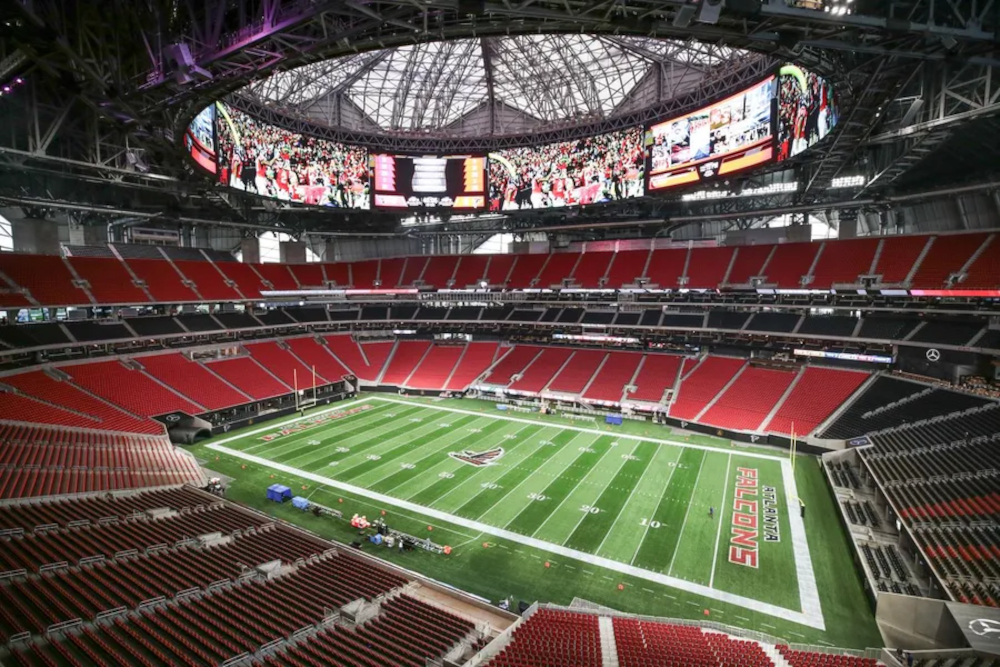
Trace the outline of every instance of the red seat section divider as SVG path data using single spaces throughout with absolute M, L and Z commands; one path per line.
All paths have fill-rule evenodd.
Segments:
M 247 403 L 252 399 L 224 382 L 200 363 L 188 359 L 179 353 L 171 353 L 141 357 L 135 360 L 142 365 L 147 373 L 187 396 L 207 409 L 216 410 Z
M 250 357 L 238 357 L 211 362 L 204 366 L 241 391 L 254 399 L 264 399 L 285 394 L 291 393 L 292 389 L 273 377 Z

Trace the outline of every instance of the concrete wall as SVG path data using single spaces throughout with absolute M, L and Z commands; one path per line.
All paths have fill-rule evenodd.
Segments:
M 14 252 L 55 255 L 60 254 L 59 224 L 53 220 L 30 218 L 24 218 L 10 219 Z
M 307 260 L 306 257 L 306 243 L 299 241 L 281 241 L 279 244 L 279 259 L 281 263 L 288 264 L 305 264 Z
M 258 238 L 253 237 L 242 239 L 240 243 L 242 262 L 260 264 L 260 242 Z
M 962 647 L 965 643 L 964 635 L 953 620 L 950 613 L 942 600 L 938 600 L 885 593 L 879 593 L 875 618 L 887 646 L 902 646 L 915 651 Z
M 811 232 L 812 228 L 809 224 L 776 228 L 769 228 L 742 230 L 732 230 L 725 233 L 725 246 L 754 245 L 797 242 L 807 242 L 811 240 Z
M 370 239 L 332 238 L 326 240 L 325 251 L 321 255 L 326 262 L 352 261 L 377 258 L 424 254 L 423 245 L 419 239 L 405 238 L 384 238 Z

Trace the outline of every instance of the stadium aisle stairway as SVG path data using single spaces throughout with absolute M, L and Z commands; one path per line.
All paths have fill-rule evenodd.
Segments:
M 394 344 L 393 342 L 377 342 L 360 345 L 351 335 L 330 335 L 324 337 L 328 344 L 329 351 L 357 377 L 362 380 L 373 382 L 377 379 Z
M 314 373 L 312 368 L 305 365 L 294 355 L 275 341 L 254 343 L 245 346 L 251 357 L 264 368 L 286 385 L 293 388 L 297 387 L 300 389 L 312 387 L 314 383 Z M 317 386 L 329 383 L 316 369 L 315 382 Z
M 518 345 L 508 348 L 505 355 L 495 364 L 486 377 L 485 382 L 492 384 L 506 386 L 510 384 L 513 376 L 523 373 L 525 369 L 541 352 L 543 348 L 525 345 Z
M 253 359 L 249 357 L 237 357 L 206 363 L 205 367 L 245 394 L 256 400 L 260 400 L 290 393 L 292 388 L 284 384 L 269 373 Z
M 583 398 L 587 400 L 620 402 L 626 387 L 631 381 L 644 357 L 648 360 L 651 355 L 643 355 L 639 353 L 613 351 L 608 353 L 606 359 L 587 389 L 583 394 Z
M 435 390 L 442 390 L 466 349 L 465 345 L 436 345 L 431 345 L 427 353 L 422 359 L 405 382 L 405 386 L 416 389 Z
M 680 419 L 692 421 L 706 407 L 746 364 L 746 360 L 727 357 L 707 356 L 701 362 L 681 383 L 679 391 L 670 409 L 670 416 Z
M 138 370 L 126 367 L 119 361 L 105 361 L 62 367 L 63 371 L 69 374 L 74 384 L 134 414 L 145 417 L 179 411 L 195 414 L 203 411 L 201 407 L 187 400 L 153 380 Z
M 764 420 L 784 394 L 795 378 L 795 372 L 751 367 L 746 368 L 730 386 L 700 418 L 701 422 L 716 426 L 738 430 L 757 431 Z
M 401 340 L 397 342 L 382 376 L 382 383 L 391 386 L 403 386 L 431 348 L 431 343 L 427 341 L 407 340 Z
M 549 391 L 571 394 L 580 394 L 587 386 L 604 361 L 607 354 L 604 350 L 592 350 L 583 349 L 574 351 L 560 372 L 554 376 L 548 386 Z
M 763 426 L 764 430 L 785 434 L 791 434 L 793 429 L 799 435 L 809 434 L 857 390 L 869 376 L 862 372 L 816 367 L 807 367 L 789 395 L 769 422 Z
M 534 360 L 523 372 L 521 378 L 510 385 L 511 389 L 521 391 L 536 393 L 540 392 L 547 385 L 573 354 L 573 350 L 565 348 L 546 347 L 541 349 L 541 353 Z
M 659 403 L 662 399 L 666 391 L 674 386 L 681 365 L 684 358 L 678 355 L 658 354 L 646 354 L 635 380 L 635 391 L 630 393 L 626 398 L 629 400 Z
M 322 344 L 314 337 L 284 339 L 293 354 L 310 368 L 315 367 L 318 374 L 332 382 L 336 382 L 352 372 L 330 354 L 328 346 Z
M 112 304 L 116 303 L 127 304 L 145 303 L 149 301 L 144 291 L 136 286 L 131 275 L 123 264 L 117 260 L 97 257 L 73 257 L 67 259 L 80 278 L 88 282 L 90 292 L 98 302 Z
M 495 361 L 502 352 L 497 342 L 471 342 L 466 347 L 465 351 L 444 388 L 451 391 L 458 391 L 466 388 L 486 371 Z
M 217 410 L 249 402 L 250 397 L 238 391 L 224 382 L 200 363 L 188 359 L 178 352 L 140 357 L 135 360 L 143 366 L 145 372 L 209 410 Z

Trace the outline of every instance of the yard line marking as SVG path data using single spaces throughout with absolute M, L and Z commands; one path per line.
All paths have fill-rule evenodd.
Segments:
M 453 472 L 462 469 L 463 464 L 450 457 L 446 457 L 445 459 L 422 472 L 429 482 L 408 497 L 413 497 L 441 479 L 435 475 L 439 468 L 444 468 L 439 472 Z M 482 442 L 492 442 L 494 438 L 500 437 L 502 440 L 505 435 L 516 435 L 528 427 L 523 426 L 516 431 L 509 433 L 502 430 L 490 435 Z M 418 478 L 409 478 L 390 488 L 385 490 L 385 493 L 391 493 L 401 486 Z M 504 449 L 511 452 L 519 443 Z M 455 487 L 461 486 L 462 482 Z M 440 496 L 439 500 L 445 496 Z M 495 444 L 491 446 L 499 446 Z
M 683 535 L 693 502 L 689 501 L 683 522 L 667 572 L 670 576 L 677 555 L 680 551 Z M 708 457 L 706 452 L 703 456 L 695 483 L 692 489 L 691 497 L 692 501 L 695 495 L 702 473 L 705 460 Z
M 636 547 L 633 556 L 629 562 L 630 565 L 634 565 L 634 562 L 648 533 L 650 527 L 649 525 L 655 517 L 656 512 L 659 508 L 660 500 L 658 500 L 651 514 L 643 532 L 643 535 Z M 679 457 L 674 461 L 675 465 L 671 467 L 667 478 L 664 484 L 664 494 L 669 490 L 669 485 L 674 472 L 678 466 Z M 643 475 L 648 472 L 649 468 L 647 468 Z M 652 467 L 652 458 L 650 462 L 650 467 Z M 658 453 L 660 448 L 656 449 Z M 640 477 L 640 483 L 642 481 Z
M 297 433 L 291 433 L 272 440 L 266 440 L 255 445 L 248 447 L 242 451 L 250 452 L 268 445 L 281 445 L 281 449 L 287 444 L 304 442 L 305 438 L 315 436 L 317 432 L 321 432 L 328 424 L 320 424 L 313 428 Z M 355 417 L 372 417 L 383 413 L 378 410 L 378 406 L 373 405 L 371 410 L 364 410 L 352 415 L 345 415 L 336 421 L 346 420 Z M 366 403 L 369 399 L 361 399 L 344 403 L 335 403 L 338 407 L 332 409 L 335 411 L 359 403 Z M 310 413 L 304 417 L 299 417 L 296 421 L 318 417 L 330 412 L 330 410 Z M 279 429 L 286 424 L 278 424 L 264 427 L 264 431 L 269 431 L 273 429 Z M 263 431 L 259 430 L 245 433 L 239 437 L 247 437 Z
M 506 492 L 494 503 L 486 510 L 477 516 L 477 520 L 485 516 L 505 498 L 518 488 L 519 488 L 534 476 L 534 473 L 530 473 L 527 477 Z M 562 451 L 576 440 L 577 435 L 575 435 L 560 448 Z M 553 458 L 559 454 L 559 452 L 557 452 L 552 455 Z M 544 462 L 540 465 L 545 465 L 549 459 Z M 536 452 L 542 447 L 540 446 L 534 451 Z M 518 465 L 520 465 L 525 461 L 521 461 Z M 533 456 L 534 452 L 528 457 Z M 568 468 L 568 463 L 566 467 Z
M 825 631 L 825 623 L 821 608 L 804 607 L 802 611 L 792 610 L 727 592 L 711 589 L 705 586 L 657 572 L 650 571 L 534 538 L 521 535 L 483 523 L 391 497 L 314 473 L 303 471 L 237 450 L 226 447 L 219 443 L 205 444 L 208 449 L 289 474 L 294 475 L 377 502 L 396 507 L 475 532 L 487 533 L 501 539 L 616 572 L 620 574 L 685 591 L 696 595 L 741 607 L 798 624 Z
M 333 412 L 341 411 L 343 408 L 367 402 L 372 399 L 366 398 L 347 402 L 348 403 L 337 403 L 334 407 L 278 423 L 272 423 L 257 429 L 229 437 L 219 441 L 217 444 L 222 444 L 266 432 L 271 431 L 278 430 L 282 427 L 319 416 Z
M 459 548 L 479 539 L 482 536 L 482 532 L 474 537 L 467 540 L 456 545 L 452 545 L 452 548 L 455 549 Z
M 495 466 L 485 466 L 481 467 L 475 471 L 467 478 L 456 485 L 443 494 L 431 501 L 436 504 L 449 495 L 470 482 L 473 478 L 492 468 L 493 470 L 505 468 L 502 463 Z M 407 497 L 412 498 L 420 493 L 437 481 L 436 477 L 432 482 L 422 489 Z M 523 458 L 526 459 L 530 457 L 543 446 L 536 443 L 537 447 Z M 457 463 L 455 469 L 457 470 L 466 464 Z M 523 426 L 522 428 L 515 432 L 515 435 L 527 428 L 527 426 Z M 511 468 L 517 467 L 524 459 L 515 464 Z M 515 447 L 510 447 L 511 451 Z
M 709 585 L 710 588 L 714 588 L 714 577 L 718 560 L 718 549 L 722 530 L 723 518 L 725 514 L 726 500 L 728 493 L 729 480 L 731 477 L 731 465 L 732 453 L 730 453 L 727 459 L 726 474 L 726 480 L 724 487 L 723 500 L 718 514 L 719 522 L 713 553 L 713 559 Z
M 670 445 L 709 452 L 727 452 L 722 448 L 675 440 L 661 439 L 629 434 L 624 436 L 629 439 Z M 597 429 L 589 429 L 570 425 L 556 424 L 522 418 L 498 415 L 493 415 L 494 419 L 545 426 L 555 426 L 563 430 L 575 431 L 600 435 L 608 435 L 608 432 Z M 403 405 L 425 407 L 431 409 L 451 412 L 461 414 L 468 414 L 481 415 L 485 413 L 475 411 L 439 406 L 435 406 L 378 396 L 372 396 L 369 400 L 388 402 Z M 748 451 L 741 451 L 740 455 L 746 457 L 767 460 L 788 461 L 780 456 L 767 455 Z
M 750 619 L 745 617 L 739 616 L 735 616 L 735 618 L 746 622 L 750 622 Z
M 574 527 L 569 533 L 566 539 L 561 543 L 564 545 L 570 540 L 582 523 L 590 514 L 581 512 L 582 515 Z M 623 458 L 619 467 L 611 477 L 609 483 L 614 480 L 617 475 L 628 461 Z M 606 491 L 608 487 L 605 487 L 598 495 L 596 500 L 599 500 L 600 496 Z M 638 442 L 630 454 L 634 452 L 638 448 L 639 444 Z M 596 555 L 597 551 L 594 552 Z
M 598 465 L 614 448 L 609 447 L 607 451 L 595 462 L 591 468 L 577 483 L 567 494 L 566 496 L 532 534 L 532 536 L 537 535 L 548 522 L 548 521 L 554 517 L 565 502 L 569 500 L 570 496 L 574 493 L 597 468 Z M 597 442 L 596 439 L 589 444 Z
M 435 437 L 419 446 L 415 449 L 401 456 L 386 463 L 388 472 L 377 480 L 367 483 L 367 486 L 373 487 L 377 485 L 387 478 L 400 472 L 401 468 L 397 467 L 393 468 L 390 464 L 415 463 L 415 461 L 408 460 L 409 455 L 418 453 L 423 451 L 425 447 L 429 446 L 444 437 L 454 435 L 454 430 Z M 416 459 L 419 460 L 442 452 L 446 447 L 436 447 L 433 452 L 426 453 Z M 477 423 L 475 419 L 467 424 L 459 428 L 468 428 Z M 396 447 L 384 453 L 388 454 L 395 451 Z M 406 446 L 406 442 L 398 447 Z M 454 442 L 448 446 L 454 446 Z M 457 442 L 465 438 L 460 438 Z
M 650 589 L 643 587 L 642 590 L 650 593 L 654 593 L 656 592 L 651 589 Z
M 619 510 L 611 526 L 594 552 L 595 554 L 600 553 L 609 536 L 613 531 L 619 519 L 627 506 L 632 499 L 636 491 L 640 486 L 645 475 L 652 466 L 653 461 L 662 448 L 657 447 L 652 456 L 647 463 L 646 467 L 630 493 L 626 501 Z M 638 448 L 641 443 L 637 443 L 636 447 L 630 453 L 631 456 Z
M 347 428 L 354 426 L 361 426 L 366 427 L 364 431 L 347 436 L 323 438 L 316 437 L 321 433 L 325 432 L 325 425 L 288 436 L 283 436 L 268 443 L 273 446 L 266 450 L 269 456 L 274 457 L 285 456 L 307 445 L 311 437 L 321 441 L 321 445 L 312 447 L 311 451 L 298 454 L 295 459 L 307 456 L 332 444 L 353 446 L 371 439 L 373 435 L 387 432 L 398 427 L 398 423 L 387 417 L 388 412 L 382 410 L 382 406 L 376 403 L 370 403 L 373 409 L 360 413 L 365 417 L 365 421 L 348 423 Z M 386 423 L 375 427 L 368 421 L 376 421 L 380 419 L 387 419 Z
M 351 444 L 352 451 L 338 461 L 345 470 L 368 462 L 367 457 L 372 454 L 387 455 L 402 447 L 406 447 L 413 439 L 433 436 L 430 442 L 453 433 L 429 421 L 425 423 L 414 424 L 412 430 L 387 438 L 379 437 L 378 433 L 387 427 L 381 427 L 371 432 L 360 434 L 344 441 L 362 437 L 365 439 Z M 331 457 L 334 453 L 325 448 L 318 454 L 314 451 L 305 453 L 288 460 L 288 464 L 306 469 Z M 391 424 L 391 429 L 400 429 L 401 423 Z M 365 446 L 365 450 L 356 452 L 353 448 Z M 440 435 L 434 435 L 440 431 Z
M 556 479 L 560 478 L 576 461 L 579 457 L 583 455 L 582 452 L 575 457 L 569 461 L 562 471 L 557 475 L 552 476 Z M 526 510 L 531 507 L 531 503 L 528 504 L 528 505 L 523 508 L 509 521 L 505 524 L 504 529 L 508 528 L 510 524 L 514 522 L 520 514 L 522 512 Z M 550 515 L 550 516 L 556 512 L 568 498 L 569 494 L 567 494 L 567 495 L 557 506 L 555 510 L 554 509 Z M 590 474 L 590 472 L 593 472 L 593 468 L 592 466 L 591 471 L 586 474 L 580 481 L 578 481 L 576 486 L 573 486 L 573 491 L 582 481 L 584 479 Z M 596 443 L 598 439 L 595 439 L 590 442 L 582 446 L 587 448 L 591 447 L 594 443 Z M 575 435 L 573 439 L 572 439 L 564 445 L 564 449 L 566 447 L 576 439 Z M 544 466 L 549 461 L 545 461 L 537 470 L 536 468 L 536 473 L 540 472 L 540 468 Z M 535 473 L 533 473 L 524 481 L 527 481 L 533 477 Z M 598 463 L 601 459 L 603 459 L 604 454 L 598 459 Z M 553 455 L 553 458 L 558 455 L 558 451 L 557 453 Z M 484 513 L 479 516 L 481 517 L 486 515 Z M 543 476 L 547 476 L 546 473 L 542 473 Z M 533 535 L 537 533 L 537 529 L 536 532 L 531 534 Z M 595 461 L 594 467 L 596 467 L 596 463 Z M 548 518 L 547 516 L 546 520 L 547 522 Z M 605 452 L 605 456 L 606 454 L 608 452 Z M 549 483 L 554 483 L 554 481 Z M 570 493 L 572 492 L 572 490 L 571 489 Z M 610 447 L 609 450 L 607 451 L 610 451 Z

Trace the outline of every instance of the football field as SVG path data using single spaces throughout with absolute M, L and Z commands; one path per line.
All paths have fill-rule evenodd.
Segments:
M 458 527 L 450 533 L 431 534 L 435 542 L 469 536 L 451 547 L 488 548 L 498 543 L 537 550 L 569 570 L 616 573 L 642 582 L 720 601 L 738 608 L 818 630 L 826 628 L 789 457 L 743 448 L 718 448 L 655 427 L 622 429 L 597 422 L 557 423 L 529 414 L 463 408 L 461 402 L 434 403 L 371 394 L 292 421 L 275 423 L 209 442 L 207 450 L 271 470 L 276 482 L 287 474 L 329 490 L 361 496 L 386 511 L 391 526 L 394 513 Z

